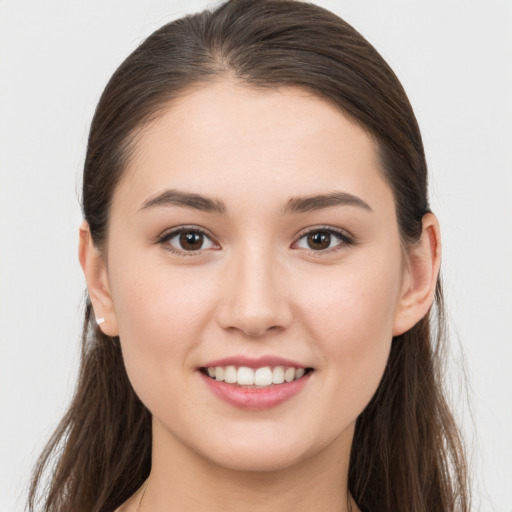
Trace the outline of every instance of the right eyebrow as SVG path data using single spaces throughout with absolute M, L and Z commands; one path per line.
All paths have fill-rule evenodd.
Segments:
M 222 214 L 226 214 L 226 206 L 222 201 L 206 197 L 199 194 L 177 190 L 178 189 L 168 189 L 158 195 L 148 198 L 143 204 L 139 211 L 158 206 L 174 206 L 190 208 L 202 211 Z

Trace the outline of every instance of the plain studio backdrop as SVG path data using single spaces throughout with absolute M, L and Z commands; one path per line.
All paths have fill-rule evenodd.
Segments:
M 111 73 L 142 39 L 169 20 L 216 3 L 194 0 L 111 0 L 0 0 L 0 477 L 0 512 L 22 512 L 31 467 L 70 399 L 77 375 L 84 281 L 77 259 L 77 231 L 81 218 L 78 198 L 88 130 L 96 103 Z M 449 381 L 456 414 L 465 430 L 475 482 L 475 511 L 512 512 L 512 20 L 512 0 L 326 0 L 317 2 L 342 16 L 374 44 L 401 79 L 417 115 L 423 136 L 431 175 L 430 191 L 432 207 L 441 220 L 444 248 L 443 269 L 452 336 Z M 468 373 L 469 400 L 464 399 L 464 364 Z

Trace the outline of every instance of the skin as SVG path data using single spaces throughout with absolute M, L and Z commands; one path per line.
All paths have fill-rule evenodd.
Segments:
M 355 421 L 375 392 L 385 368 L 393 336 L 405 332 L 427 313 L 433 299 L 441 252 L 438 223 L 432 214 L 424 216 L 422 240 L 412 248 L 404 251 L 397 225 L 393 195 L 381 172 L 374 143 L 366 132 L 324 101 L 294 87 L 262 92 L 225 80 L 193 90 L 170 106 L 138 139 L 135 153 L 114 193 L 106 247 L 101 251 L 92 244 L 86 222 L 80 230 L 80 256 L 96 316 L 106 318 L 100 328 L 108 335 L 119 335 L 128 375 L 137 394 L 153 415 L 153 464 L 141 511 L 213 511 L 358 510 L 347 493 L 347 474 Z M 240 354 L 251 357 L 278 355 L 315 369 L 302 392 L 270 410 L 246 411 L 221 401 L 209 390 L 197 369 L 208 361 Z M 208 212 L 176 205 L 143 206 L 167 189 L 197 193 L 225 204 L 225 212 Z M 341 204 L 306 212 L 283 212 L 291 198 L 337 192 L 349 193 L 368 205 Z M 199 228 L 209 234 L 201 250 L 186 253 L 176 237 L 160 244 L 161 235 L 181 226 Z M 353 243 L 331 235 L 329 249 L 310 248 L 305 232 L 340 229 Z M 141 490 L 118 510 L 138 511 Z

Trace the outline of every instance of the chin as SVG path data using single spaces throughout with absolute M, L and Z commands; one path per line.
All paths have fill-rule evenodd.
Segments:
M 233 436 L 226 436 L 222 442 L 213 439 L 207 444 L 203 444 L 203 457 L 209 460 L 214 465 L 231 470 L 243 472 L 272 472 L 284 470 L 305 462 L 324 450 L 329 446 L 334 447 L 337 441 L 330 438 L 323 438 L 311 439 L 306 432 L 297 432 L 292 436 L 288 431 L 287 435 L 273 436 L 255 435 L 237 439 Z
M 226 469 L 241 472 L 270 472 L 281 471 L 291 467 L 299 463 L 307 457 L 306 454 L 290 453 L 288 451 L 276 449 L 254 449 L 250 451 L 241 451 L 234 453 L 236 449 L 232 447 L 231 453 L 225 454 L 216 454 L 210 458 L 210 462 Z

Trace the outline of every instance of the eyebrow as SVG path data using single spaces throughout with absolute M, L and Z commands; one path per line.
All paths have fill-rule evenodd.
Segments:
M 206 212 L 224 214 L 226 211 L 226 206 L 222 201 L 208 198 L 199 194 L 181 191 L 174 189 L 166 190 L 162 193 L 145 201 L 139 211 L 158 206 L 175 206 L 189 208 Z
M 219 200 L 206 197 L 199 194 L 172 189 L 169 189 L 145 201 L 139 211 L 158 206 L 175 206 L 188 208 L 211 213 L 225 214 L 227 210 L 225 203 Z M 373 211 L 371 207 L 362 199 L 354 195 L 344 192 L 333 192 L 329 193 L 300 197 L 294 197 L 290 199 L 282 211 L 283 214 L 298 213 L 305 213 L 320 210 L 337 206 L 355 206 L 369 211 Z
M 357 196 L 344 192 L 333 192 L 331 193 L 291 198 L 288 202 L 283 211 L 283 213 L 305 213 L 320 210 L 337 206 L 355 206 L 369 211 L 373 211 L 369 204 Z

